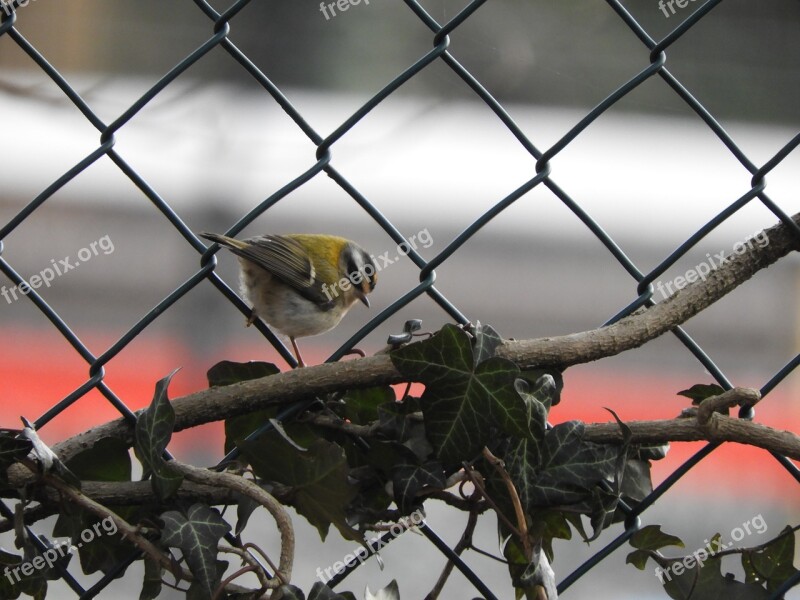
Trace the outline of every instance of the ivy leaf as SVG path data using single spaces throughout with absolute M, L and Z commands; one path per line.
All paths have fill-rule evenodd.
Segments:
M 142 589 L 139 596 L 139 600 L 154 600 L 160 595 L 162 588 L 162 578 L 163 570 L 160 564 L 156 561 L 148 557 L 144 557 L 144 573 Z
M 177 369 L 157 383 L 154 397 L 149 407 L 139 414 L 135 428 L 135 453 L 147 471 L 152 473 L 153 490 L 159 500 L 163 502 L 175 494 L 182 482 L 183 477 L 172 470 L 164 459 L 163 454 L 171 438 L 175 423 L 175 413 L 168 399 L 167 393 L 169 384 Z
M 246 495 L 235 492 L 237 512 L 236 525 L 233 533 L 238 536 L 243 532 L 253 512 L 262 506 L 260 503 Z M 253 483 L 271 495 L 276 495 L 276 490 L 274 485 L 263 483 Z
M 446 479 L 444 471 L 440 463 L 432 461 L 423 465 L 403 464 L 396 467 L 393 474 L 393 485 L 394 497 L 401 514 L 410 514 L 419 502 L 417 495 L 422 488 L 428 486 L 440 489 L 444 487 Z
M 309 593 L 308 600 L 348 600 L 347 595 L 338 594 L 325 584 L 321 582 L 316 582 Z
M 660 525 L 649 525 L 639 530 L 630 538 L 629 542 L 636 550 L 628 554 L 626 558 L 626 564 L 633 564 L 638 570 L 644 570 L 648 559 L 652 557 L 652 554 L 666 547 L 670 546 L 685 547 L 684 542 L 678 537 L 662 532 Z
M 161 515 L 164 525 L 160 541 L 171 547 L 179 548 L 186 560 L 188 567 L 209 598 L 221 580 L 218 570 L 217 551 L 219 541 L 230 529 L 229 523 L 225 522 L 217 511 L 202 504 L 197 503 L 188 508 L 186 515 L 177 511 L 168 511 Z
M 363 389 L 349 390 L 343 398 L 342 410 L 337 410 L 341 417 L 347 419 L 356 424 L 367 425 L 379 419 L 378 408 L 389 403 L 397 404 L 394 392 L 390 386 Z
M 81 480 L 115 482 L 130 481 L 132 466 L 127 444 L 118 438 L 109 437 L 101 439 L 89 448 L 80 452 L 66 462 L 67 467 Z
M 482 325 L 479 320 L 474 327 L 475 344 L 473 355 L 473 366 L 477 367 L 478 364 L 494 356 L 498 347 L 504 342 L 499 333 L 489 325 Z
M 665 567 L 656 572 L 668 595 L 675 600 L 768 600 L 772 595 L 759 584 L 737 582 L 731 574 L 723 575 L 721 571 L 721 557 L 716 556 L 708 557 L 702 566 L 691 555 L 681 560 L 676 560 L 668 562 Z M 692 568 L 687 568 L 687 563 Z
M 100 522 L 96 515 L 85 510 L 71 505 L 65 505 L 61 510 L 53 530 L 55 536 L 69 536 L 72 542 L 79 550 L 80 561 L 83 572 L 88 575 L 99 571 L 106 573 L 114 571 L 136 548 L 116 532 L 116 527 L 108 516 Z M 86 480 L 110 482 L 123 482 L 131 480 L 131 461 L 127 446 L 123 441 L 117 438 L 103 438 L 89 448 L 80 452 L 65 464 L 80 480 Z M 116 507 L 115 512 L 128 521 L 138 512 L 134 507 Z M 81 537 L 87 531 L 92 532 L 93 538 L 89 543 Z M 115 577 L 121 577 L 125 574 L 123 569 Z
M 44 600 L 47 593 L 47 579 L 48 571 L 35 570 L 27 576 L 17 569 L 16 573 L 14 569 L 20 566 L 25 562 L 30 562 L 36 556 L 41 556 L 37 549 L 30 553 L 26 547 L 25 557 L 0 550 L 0 564 L 3 568 L 4 575 L 0 580 L 0 598 L 11 600 L 18 598 L 22 593 L 39 600 Z
M 272 363 L 253 361 L 241 363 L 226 360 L 218 363 L 211 367 L 207 373 L 207 379 L 210 387 L 219 387 L 275 375 L 281 371 Z M 275 406 L 254 412 L 236 416 L 225 420 L 225 441 L 224 450 L 226 454 L 234 449 L 236 440 L 243 439 L 277 415 L 279 407 Z
M 570 504 L 579 500 L 584 494 L 602 480 L 613 478 L 619 449 L 611 445 L 602 445 L 583 441 L 585 425 L 578 421 L 570 421 L 555 426 L 547 432 L 542 446 L 541 469 L 533 499 L 535 504 L 550 505 Z
M 8 484 L 7 473 L 7 469 L 12 465 L 27 456 L 33 447 L 31 440 L 24 438 L 17 438 L 20 430 L 0 430 L 0 483 L 4 484 Z
M 475 366 L 475 356 L 468 334 L 458 327 L 448 324 L 430 339 L 405 346 L 391 353 L 393 364 L 408 379 L 424 383 L 426 387 L 421 400 L 425 417 L 426 432 L 439 458 L 448 469 L 460 467 L 461 463 L 476 456 L 490 439 L 490 430 L 493 425 L 511 435 L 522 437 L 526 433 L 522 424 L 526 421 L 525 404 L 512 386 L 519 369 L 510 361 L 497 357 L 488 358 Z
M 361 541 L 362 536 L 348 524 L 345 510 L 357 493 L 356 488 L 348 483 L 348 466 L 344 450 L 341 446 L 319 438 L 309 444 L 305 452 L 300 452 L 273 433 L 256 440 L 241 442 L 240 447 L 256 474 L 263 479 L 290 487 L 286 502 L 291 505 L 315 527 L 324 541 L 331 523 L 335 525 L 345 539 Z
M 198 580 L 191 581 L 191 583 L 186 593 L 186 600 L 209 600 L 209 596 L 203 583 Z M 227 561 L 217 560 L 216 561 L 217 580 L 221 580 L 229 564 Z
M 796 575 L 798 571 L 793 565 L 795 553 L 795 538 L 793 529 L 787 525 L 778 537 L 767 544 L 754 549 L 745 550 L 742 555 L 742 565 L 745 571 L 747 583 L 756 582 L 761 583 L 766 581 L 768 590 L 774 592 L 787 580 Z
M 244 440 L 252 433 L 272 419 L 278 414 L 279 406 L 276 405 L 250 413 L 234 416 L 224 421 L 225 439 L 224 450 L 226 454 L 235 448 L 237 440 Z
M 686 397 L 692 400 L 693 405 L 698 405 L 705 399 L 722 394 L 725 390 L 720 386 L 716 384 L 694 384 L 691 388 L 678 392 L 677 395 Z
M 226 360 L 218 363 L 211 367 L 207 373 L 207 379 L 210 387 L 226 386 L 232 384 L 261 378 L 277 374 L 281 371 L 272 363 L 252 361 L 244 363 L 240 363 Z

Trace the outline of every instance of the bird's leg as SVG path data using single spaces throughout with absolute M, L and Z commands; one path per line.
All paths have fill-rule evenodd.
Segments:
M 256 313 L 254 306 L 251 310 L 250 314 L 246 320 L 246 326 L 249 327 L 255 322 L 258 317 Z
M 358 348 L 352 348 L 345 352 L 343 356 L 352 355 L 357 355 L 361 357 L 365 357 L 366 355 L 364 351 Z
M 302 358 L 299 348 L 295 340 L 295 338 L 290 336 L 289 338 L 293 347 L 295 355 L 297 359 L 298 363 L 298 367 L 305 367 L 306 365 Z

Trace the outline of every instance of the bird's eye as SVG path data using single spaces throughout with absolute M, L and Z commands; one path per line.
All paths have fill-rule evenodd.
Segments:
M 368 293 L 374 289 L 377 277 L 377 271 L 374 264 L 369 256 L 364 251 L 357 254 L 353 254 L 347 257 L 346 266 L 347 277 L 355 287 L 359 288 Z

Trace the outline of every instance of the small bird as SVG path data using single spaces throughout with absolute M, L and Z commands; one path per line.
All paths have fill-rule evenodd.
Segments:
M 376 285 L 377 271 L 370 255 L 356 243 L 338 236 L 318 234 L 294 234 L 257 236 L 241 240 L 214 233 L 202 232 L 201 236 L 225 247 L 239 257 L 241 292 L 252 305 L 252 312 L 247 322 L 248 326 L 260 317 L 270 326 L 289 337 L 300 367 L 305 365 L 296 342 L 296 338 L 317 335 L 333 329 L 357 300 L 369 307 L 368 295 Z

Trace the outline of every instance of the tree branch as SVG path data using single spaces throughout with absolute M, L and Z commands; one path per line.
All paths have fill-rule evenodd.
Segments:
M 640 346 L 685 322 L 733 290 L 760 270 L 768 267 L 800 245 L 790 228 L 781 223 L 763 232 L 770 242 L 766 245 L 748 246 L 742 254 L 732 255 L 728 261 L 710 273 L 704 281 L 696 281 L 665 301 L 647 309 L 642 309 L 607 327 L 569 335 L 521 341 L 505 341 L 496 353 L 513 361 L 523 369 L 538 367 L 565 367 L 615 355 Z M 176 417 L 175 431 L 181 430 L 247 413 L 273 405 L 283 405 L 338 390 L 362 388 L 404 382 L 404 378 L 394 367 L 388 354 L 379 355 L 336 363 L 329 363 L 291 371 L 260 379 L 212 388 L 176 399 L 172 403 Z M 116 437 L 132 445 L 133 437 L 132 426 L 121 418 L 83 432 L 52 447 L 62 461 L 66 461 L 106 437 Z M 725 425 L 719 435 L 731 435 L 733 442 L 739 434 Z M 10 471 L 13 485 L 20 483 Z M 795 223 L 800 223 L 799 214 L 792 217 Z M 679 430 L 687 428 L 684 423 Z

